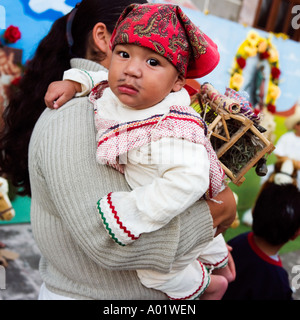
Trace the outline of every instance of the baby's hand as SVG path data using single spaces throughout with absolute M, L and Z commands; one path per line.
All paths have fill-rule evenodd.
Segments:
M 60 81 L 52 82 L 48 87 L 48 89 L 45 95 L 44 100 L 47 107 L 51 109 L 57 109 L 70 100 L 74 97 L 76 93 L 81 91 L 81 84 L 78 83 L 70 80 L 62 80 L 64 81 Z

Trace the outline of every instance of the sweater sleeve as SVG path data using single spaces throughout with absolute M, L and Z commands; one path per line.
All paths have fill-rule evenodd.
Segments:
M 128 153 L 129 162 L 125 166 L 125 175 L 132 186 L 137 185 L 131 192 L 112 192 L 102 198 L 98 202 L 98 209 L 104 225 L 111 237 L 120 245 L 127 245 L 138 239 L 142 233 L 147 233 L 155 231 L 163 227 L 179 214 L 183 212 L 204 195 L 209 186 L 209 161 L 206 149 L 203 145 L 194 143 L 183 139 L 175 139 L 171 137 L 166 137 L 157 141 L 153 141 L 149 147 L 147 145 L 138 150 L 134 149 Z M 149 178 L 149 167 L 158 174 L 152 179 Z M 146 156 L 150 156 L 148 160 L 148 166 L 139 154 L 144 152 Z M 151 156 L 148 151 L 151 150 Z M 129 163 L 132 159 L 133 163 Z
M 37 218 L 34 222 L 36 232 L 35 237 L 40 245 L 48 254 L 48 260 L 57 248 L 64 248 L 70 250 L 69 246 L 75 244 L 88 256 L 103 267 L 117 270 L 152 269 L 163 272 L 167 272 L 176 258 L 200 244 L 209 241 L 213 238 L 212 219 L 207 204 L 203 201 L 198 201 L 181 215 L 173 219 L 163 228 L 152 233 L 143 235 L 131 246 L 121 247 L 110 238 L 103 226 L 96 207 L 97 200 L 110 192 L 130 190 L 122 174 L 107 166 L 98 164 L 95 159 L 96 147 L 93 109 L 86 98 L 74 99 L 58 110 L 46 110 L 35 129 L 30 145 L 30 176 L 32 187 L 32 215 Z M 52 225 L 46 225 L 44 221 L 49 221 Z

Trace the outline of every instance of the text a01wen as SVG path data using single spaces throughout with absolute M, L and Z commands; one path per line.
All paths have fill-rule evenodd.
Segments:
M 168 315 L 166 314 L 173 315 L 196 315 L 196 306 L 192 304 L 162 304 L 164 305 L 156 304 L 151 304 L 145 307 L 127 306 L 118 306 L 111 304 L 108 306 L 103 308 L 103 314 L 108 315 L 129 315 L 133 317 L 138 313 L 143 313 L 149 315 Z

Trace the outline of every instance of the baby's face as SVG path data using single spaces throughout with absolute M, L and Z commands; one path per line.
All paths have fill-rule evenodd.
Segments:
M 108 80 L 111 89 L 123 104 L 136 109 L 143 109 L 151 107 L 164 99 L 171 91 L 178 91 L 183 87 L 185 80 L 171 63 L 166 58 L 147 48 L 129 44 L 124 45 L 118 45 L 113 49 L 111 64 L 109 70 Z

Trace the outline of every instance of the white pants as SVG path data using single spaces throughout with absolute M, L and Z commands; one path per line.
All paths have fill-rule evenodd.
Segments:
M 74 299 L 60 295 L 54 293 L 47 289 L 47 286 L 46 288 L 45 284 L 44 282 L 41 286 L 38 298 L 38 300 L 76 300 Z
M 143 285 L 166 293 L 170 299 L 194 300 L 195 299 L 204 292 L 210 281 L 210 276 L 207 269 L 212 270 L 215 268 L 221 268 L 226 266 L 228 261 L 228 251 L 224 237 L 220 234 L 210 242 L 194 249 L 190 252 L 181 257 L 173 263 L 172 268 L 169 273 L 162 273 L 151 270 L 137 270 L 138 277 Z

